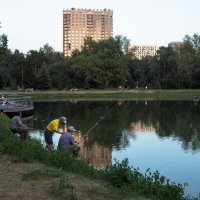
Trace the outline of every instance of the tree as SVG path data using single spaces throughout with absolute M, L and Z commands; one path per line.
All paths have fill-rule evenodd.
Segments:
M 39 89 L 46 90 L 51 88 L 51 79 L 49 73 L 49 71 L 46 64 L 44 62 L 39 73 L 37 77 L 37 82 L 36 87 Z
M 191 88 L 192 86 L 192 78 L 193 62 L 195 53 L 194 50 L 192 43 L 189 41 L 185 41 L 183 46 L 181 47 L 179 55 L 178 64 L 177 77 L 178 75 L 179 88 Z
M 184 41 L 185 45 L 182 47 L 182 51 L 187 48 L 187 51 L 191 53 L 192 54 L 190 58 L 189 56 L 190 61 L 189 65 L 191 66 L 191 79 L 192 88 L 200 88 L 200 36 L 198 34 L 194 34 L 193 36 L 186 35 L 184 39 Z
M 60 62 L 49 65 L 49 71 L 51 78 L 52 82 L 52 86 L 53 88 L 57 88 L 61 89 L 67 87 L 71 87 L 72 83 L 71 82 L 72 75 L 72 71 L 70 63 L 67 59 L 66 61 L 60 61 Z
M 160 47 L 158 51 L 157 50 L 157 55 L 152 59 L 153 63 L 152 61 L 153 80 L 157 82 L 159 80 L 161 87 L 161 88 L 165 89 L 172 88 L 176 88 L 177 86 L 177 65 L 178 67 L 177 60 L 177 53 L 172 50 L 172 48 L 168 47 Z
M 124 84 L 128 72 L 127 67 L 126 59 L 122 52 L 119 40 L 116 40 L 112 38 L 105 40 L 97 41 L 99 42 L 93 41 L 90 37 L 85 39 L 84 46 L 82 47 L 82 51 L 76 53 L 70 58 L 72 70 L 73 72 L 72 76 L 76 83 L 80 87 L 115 87 L 119 84 Z
M 130 38 L 129 40 L 126 36 L 118 35 L 114 38 L 118 41 L 119 41 L 120 45 L 121 45 L 121 49 L 122 51 L 125 55 L 129 53 L 130 42 Z
M 2 75 L 0 75 L 0 89 L 4 89 L 4 81 Z
M 8 39 L 6 35 L 5 34 L 1 34 L 3 35 L 0 35 L 0 56 L 5 54 L 8 50 Z
M 35 76 L 38 75 L 44 62 L 45 62 L 45 56 L 43 52 L 41 51 L 39 52 L 34 50 L 30 50 L 27 55 L 26 61 L 28 66 L 33 70 Z
M 47 65 L 62 61 L 63 60 L 64 60 L 63 54 L 59 52 L 55 52 L 54 48 L 47 43 L 41 48 L 40 47 L 39 54 L 40 52 L 43 56 L 44 54 L 44 61 Z

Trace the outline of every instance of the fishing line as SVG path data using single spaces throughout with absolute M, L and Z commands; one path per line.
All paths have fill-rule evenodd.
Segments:
M 118 104 L 118 102 L 116 103 L 108 110 L 104 116 L 100 117 L 100 119 L 86 132 L 83 136 L 83 138 L 91 132 L 104 118 L 105 120 L 106 115 L 112 111 L 115 111 L 116 108 L 115 108 Z

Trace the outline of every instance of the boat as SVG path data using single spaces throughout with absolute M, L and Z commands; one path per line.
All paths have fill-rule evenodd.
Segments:
M 9 94 L 5 95 L 2 95 L 1 99 L 0 97 L 1 111 L 6 114 L 10 117 L 12 117 L 17 113 L 15 112 L 20 112 L 22 113 L 22 117 L 25 117 L 33 115 L 34 111 L 34 106 L 33 101 L 31 96 L 22 95 L 18 94 Z

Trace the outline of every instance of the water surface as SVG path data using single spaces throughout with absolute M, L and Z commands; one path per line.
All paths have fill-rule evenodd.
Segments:
M 62 101 L 58 102 L 35 102 L 35 114 L 33 124 L 34 128 L 38 130 L 31 133 L 31 136 L 38 138 L 44 143 L 43 132 L 48 122 L 57 117 L 64 116 L 68 117 L 68 124 L 72 125 L 79 131 L 75 138 L 80 142 L 81 148 L 81 155 L 92 163 L 97 167 L 103 167 L 114 162 L 114 159 L 121 160 L 128 157 L 130 165 L 135 168 L 139 167 L 140 171 L 145 172 L 149 167 L 152 172 L 157 170 L 172 181 L 178 182 L 182 184 L 187 182 L 189 185 L 186 191 L 187 194 L 196 196 L 200 191 L 200 128 L 199 121 L 200 105 L 196 104 L 192 101 L 100 101 Z M 54 134 L 55 149 L 56 148 L 60 135 Z

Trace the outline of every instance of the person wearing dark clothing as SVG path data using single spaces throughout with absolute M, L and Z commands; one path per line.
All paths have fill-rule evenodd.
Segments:
M 11 120 L 10 127 L 10 128 L 12 132 L 14 135 L 15 137 L 18 133 L 20 137 L 19 136 L 20 140 L 24 140 L 26 139 L 28 134 L 28 130 L 30 130 L 32 129 L 26 126 L 26 125 L 22 123 L 21 118 L 21 112 L 17 113 L 16 114 Z
M 58 149 L 62 149 L 72 153 L 72 154 L 74 154 L 72 155 L 77 157 L 79 152 L 80 148 L 75 140 L 73 135 L 76 131 L 73 126 L 70 126 L 68 129 L 68 131 L 62 134 L 59 140 L 58 145 Z

